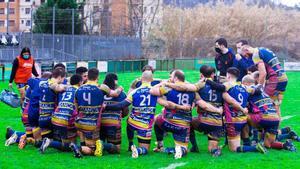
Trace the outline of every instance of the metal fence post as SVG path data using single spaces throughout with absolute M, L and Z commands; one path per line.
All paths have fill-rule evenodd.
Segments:
M 52 48 L 53 52 L 52 56 L 54 56 L 55 46 L 55 42 L 54 38 L 55 32 L 55 6 L 53 6 L 52 14 L 53 12 L 52 17 Z

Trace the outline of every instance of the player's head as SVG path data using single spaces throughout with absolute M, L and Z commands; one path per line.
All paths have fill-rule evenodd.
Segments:
M 64 69 L 60 68 L 57 68 L 52 71 L 52 76 L 51 77 L 56 80 L 56 82 L 60 84 L 61 83 L 63 82 L 66 75 L 66 73 Z
M 201 78 L 213 78 L 215 74 L 215 68 L 211 67 L 213 66 L 204 65 L 200 67 Z
M 51 78 L 52 74 L 52 72 L 48 71 L 44 71 L 46 72 L 42 72 L 41 78 L 46 79 L 47 79 Z
M 21 52 L 20 55 L 21 57 L 25 59 L 29 59 L 31 55 L 30 49 L 28 47 L 24 47 Z
M 229 81 L 236 81 L 240 74 L 240 72 L 237 68 L 233 67 L 231 67 L 227 69 L 227 73 L 226 76 Z
M 78 86 L 82 85 L 83 81 L 82 76 L 78 75 L 80 74 L 74 74 L 76 75 L 72 75 L 70 79 L 70 84 L 73 85 L 78 85 Z
M 255 81 L 255 84 L 258 84 L 259 76 L 259 71 L 256 71 L 251 74 Z
M 242 55 L 242 46 L 244 45 L 248 45 L 248 41 L 246 40 L 240 40 L 236 42 L 237 53 L 241 55 Z
M 76 72 L 76 74 L 80 75 L 82 77 L 83 83 L 87 83 L 86 82 L 88 78 L 87 79 L 88 75 L 88 69 L 85 67 L 78 67 L 75 72 Z
M 103 83 L 106 84 L 109 88 L 113 90 L 117 88 L 116 87 L 118 84 L 118 76 L 114 73 L 108 73 L 105 78 Z
M 242 80 L 242 84 L 247 86 L 251 86 L 255 84 L 255 80 L 252 75 L 247 75 L 245 76 L 244 76 Z
M 255 52 L 255 48 L 254 48 L 248 44 L 244 44 L 246 45 L 242 45 L 241 48 L 241 55 L 242 55 L 246 57 L 252 57 L 253 53 Z
M 178 69 L 176 71 L 175 69 L 172 73 L 171 78 L 171 82 L 174 82 L 172 83 L 177 82 L 184 82 L 185 80 L 185 76 L 183 71 Z
M 258 71 L 258 69 L 256 65 L 252 65 L 252 66 L 248 68 L 248 71 L 253 73 L 254 72 Z
M 62 63 L 58 63 L 54 65 L 53 70 L 57 68 L 60 68 L 65 70 L 66 68 L 64 64 Z
M 151 71 L 144 71 L 142 74 L 142 81 L 145 82 L 149 82 L 149 83 L 153 81 L 153 75 Z
M 227 44 L 228 46 L 227 41 L 225 38 L 220 38 L 216 40 L 215 43 L 215 51 L 218 53 L 222 53 L 226 48 L 227 50 Z
M 145 65 L 142 69 L 142 72 L 147 71 L 152 71 L 150 72 L 154 73 L 154 68 L 153 67 L 149 65 Z
M 89 69 L 88 72 L 88 80 L 93 81 L 98 81 L 99 74 L 99 70 L 95 68 L 91 68 L 93 69 Z

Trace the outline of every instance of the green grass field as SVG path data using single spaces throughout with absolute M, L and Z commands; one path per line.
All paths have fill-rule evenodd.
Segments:
M 211 157 L 207 151 L 207 137 L 202 134 L 197 133 L 197 141 L 200 148 L 200 153 L 190 153 L 185 157 L 179 160 L 174 160 L 173 155 L 159 154 L 150 151 L 148 155 L 135 159 L 131 159 L 131 153 L 126 151 L 128 143 L 125 128 L 126 119 L 123 119 L 122 138 L 122 149 L 120 155 L 112 155 L 105 153 L 103 157 L 98 157 L 86 156 L 82 159 L 75 159 L 71 153 L 67 152 L 62 152 L 49 148 L 45 154 L 41 155 L 38 150 L 29 144 L 24 150 L 19 150 L 16 144 L 9 147 L 4 147 L 5 137 L 5 130 L 8 125 L 17 130 L 24 131 L 21 121 L 19 109 L 13 109 L 0 102 L 0 169 L 13 168 L 41 168 L 45 169 L 64 168 L 121 168 L 140 169 L 161 168 L 182 165 L 176 168 L 214 168 L 229 169 L 233 168 L 237 169 L 258 168 L 282 169 L 291 168 L 295 169 L 300 168 L 300 152 L 294 152 L 271 150 L 266 155 L 255 153 L 245 153 L 237 154 L 230 152 L 226 146 L 222 151 L 223 155 L 218 158 Z M 300 77 L 300 72 L 288 73 L 289 81 L 282 108 L 282 116 L 293 116 L 282 122 L 281 126 L 291 126 L 294 130 L 300 134 Z M 123 73 L 119 75 L 119 82 L 127 91 L 132 80 L 140 75 L 140 73 Z M 186 79 L 191 82 L 196 82 L 199 77 L 198 71 L 186 71 Z M 161 78 L 168 78 L 168 72 L 156 72 L 154 77 Z M 173 142 L 170 133 L 165 139 L 165 146 L 173 146 Z M 155 147 L 155 135 L 153 131 L 151 149 Z M 8 86 L 8 82 L 0 83 L 1 90 Z M 161 107 L 158 107 L 156 114 L 160 113 Z M 300 150 L 300 142 L 295 144 Z M 103 79 L 103 74 L 100 78 Z M 193 116 L 196 116 L 195 111 Z

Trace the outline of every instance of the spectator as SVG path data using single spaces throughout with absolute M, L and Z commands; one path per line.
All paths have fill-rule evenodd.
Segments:
M 220 76 L 226 76 L 226 73 L 228 68 L 233 66 L 233 64 L 235 56 L 233 49 L 227 47 L 227 43 L 226 39 L 222 38 L 219 38 L 215 43 L 215 50 L 217 53 L 215 59 L 215 64 L 217 69 L 220 73 Z

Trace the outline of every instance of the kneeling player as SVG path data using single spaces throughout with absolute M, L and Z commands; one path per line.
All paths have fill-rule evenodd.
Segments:
M 119 110 L 132 104 L 133 108 L 131 113 L 127 121 L 127 133 L 129 141 L 132 145 L 131 144 L 132 157 L 137 159 L 139 155 L 144 155 L 148 153 L 150 146 L 152 127 L 154 120 L 155 110 L 157 102 L 165 106 L 173 109 L 177 108 L 186 110 L 191 108 L 188 106 L 182 106 L 169 102 L 167 102 L 156 96 L 151 95 L 149 92 L 151 88 L 152 73 L 148 71 L 144 71 L 142 75 L 142 79 L 143 83 L 140 87 L 134 90 L 128 95 L 127 99 L 118 104 L 107 105 L 106 110 Z M 137 132 L 138 138 L 139 147 L 136 147 L 133 143 L 132 144 L 135 130 Z

